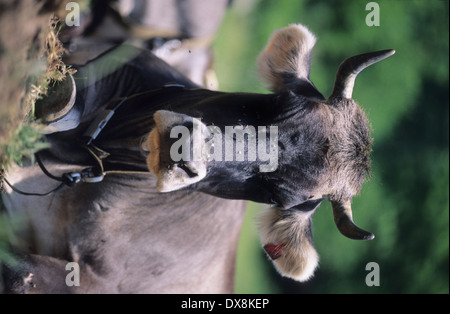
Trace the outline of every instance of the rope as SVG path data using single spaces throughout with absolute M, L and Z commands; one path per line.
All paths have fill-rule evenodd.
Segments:
M 35 193 L 25 192 L 15 187 L 5 178 L 3 178 L 3 180 L 14 192 L 27 196 L 46 196 L 61 189 L 63 186 L 64 188 L 65 183 L 63 182 L 58 186 L 54 189 L 46 193 Z
M 106 117 L 100 116 L 92 125 L 92 129 L 86 135 L 88 140 L 82 144 L 82 145 L 95 160 L 99 168 L 95 170 L 95 167 L 87 168 L 79 172 L 73 172 L 65 173 L 59 177 L 54 175 L 47 170 L 38 153 L 35 153 L 36 160 L 43 173 L 50 178 L 61 183 L 60 185 L 48 192 L 44 193 L 25 192 L 15 187 L 5 178 L 2 180 L 15 192 L 27 196 L 46 196 L 59 190 L 66 185 L 72 187 L 81 181 L 88 183 L 97 183 L 103 181 L 105 175 L 110 174 L 127 174 L 150 175 L 150 171 L 133 171 L 111 170 L 105 171 L 102 159 L 95 153 L 94 149 L 99 152 L 104 158 L 110 154 L 93 145 L 92 142 L 102 130 L 117 109 L 128 99 L 133 97 L 125 97 L 117 100 L 120 102 L 111 109 Z

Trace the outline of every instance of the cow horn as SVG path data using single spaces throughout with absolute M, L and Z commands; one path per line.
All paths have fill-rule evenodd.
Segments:
M 375 236 L 371 233 L 363 230 L 356 226 L 353 221 L 351 205 L 350 201 L 340 203 L 342 202 L 332 202 L 332 205 L 335 223 L 339 231 L 345 236 L 351 239 L 358 240 L 372 240 Z
M 355 80 L 358 74 L 363 70 L 369 66 L 382 60 L 394 54 L 396 50 L 384 50 L 362 54 L 351 57 L 343 61 L 338 70 L 337 73 L 333 92 L 330 98 L 335 98 L 340 97 L 344 98 L 351 99 Z

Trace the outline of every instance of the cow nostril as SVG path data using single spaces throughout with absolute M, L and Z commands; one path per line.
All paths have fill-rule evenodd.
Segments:
M 105 212 L 109 211 L 109 207 L 103 206 L 102 204 L 98 203 L 96 203 L 101 212 Z
M 182 163 L 178 164 L 178 167 L 185 171 L 187 175 L 191 178 L 199 176 L 198 175 L 198 173 L 196 173 L 189 168 L 185 163 Z

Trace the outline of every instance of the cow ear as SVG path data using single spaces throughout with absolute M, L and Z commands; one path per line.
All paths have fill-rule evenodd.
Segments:
M 259 218 L 260 225 L 259 227 L 260 239 L 265 251 L 270 258 L 281 275 L 287 277 L 300 281 L 305 281 L 311 278 L 318 264 L 319 258 L 313 244 L 311 228 L 311 216 L 313 211 L 287 210 L 276 208 L 267 208 Z
M 305 26 L 298 24 L 292 24 L 273 33 L 264 49 L 261 53 L 258 59 L 258 67 L 262 80 L 268 85 L 269 89 L 275 92 L 279 92 L 285 90 L 287 85 L 298 79 L 309 81 L 311 53 L 316 41 L 315 37 Z
M 203 179 L 206 175 L 206 160 L 202 152 L 205 140 L 209 134 L 206 126 L 199 120 L 183 114 L 161 110 L 154 114 L 155 127 L 148 136 L 147 145 L 149 152 L 147 159 L 147 164 L 149 169 L 157 178 L 157 189 L 161 192 L 168 192 L 178 190 L 186 187 Z
M 258 66 L 260 75 L 263 81 L 272 92 L 281 92 L 287 90 L 291 90 L 296 94 L 308 97 L 312 97 L 324 100 L 325 99 L 310 80 L 310 72 L 311 56 L 312 50 L 316 42 L 316 38 L 305 26 L 298 24 L 294 24 L 276 31 L 270 38 L 268 43 L 258 58 Z

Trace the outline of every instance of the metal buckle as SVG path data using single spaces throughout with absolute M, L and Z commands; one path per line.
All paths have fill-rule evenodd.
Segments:
M 82 177 L 80 173 L 76 172 L 70 172 L 72 173 L 67 173 L 63 174 L 62 179 L 63 177 L 63 182 L 67 185 L 71 187 L 73 187 L 78 183 L 81 181 Z
M 97 183 L 103 181 L 105 174 L 104 172 L 101 172 L 97 170 L 94 168 L 85 168 L 81 173 L 81 180 L 86 183 Z

